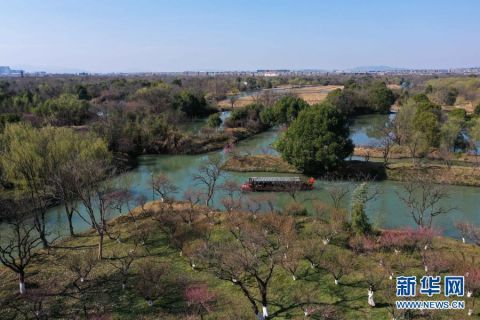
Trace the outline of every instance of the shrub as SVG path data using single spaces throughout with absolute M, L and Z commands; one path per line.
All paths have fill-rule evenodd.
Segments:
M 307 216 L 308 214 L 308 212 L 306 208 L 302 205 L 296 202 L 292 202 L 286 206 L 285 211 L 284 209 L 285 214 L 293 216 Z
M 214 113 L 209 116 L 207 120 L 207 126 L 211 128 L 215 128 L 219 127 L 222 123 L 222 121 L 220 117 L 219 113 Z
M 475 115 L 480 115 L 480 103 L 475 107 L 474 112 Z

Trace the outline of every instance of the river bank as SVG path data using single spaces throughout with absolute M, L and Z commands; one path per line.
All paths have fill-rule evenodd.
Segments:
M 339 169 L 335 176 L 337 178 L 351 179 L 357 177 L 368 176 L 378 180 L 406 181 L 413 175 L 419 176 L 423 179 L 427 179 L 435 183 L 464 186 L 469 186 L 480 187 L 480 169 L 470 166 L 448 166 L 444 165 L 423 163 L 420 165 L 412 165 L 411 161 L 405 162 L 399 162 L 391 163 L 388 167 L 384 167 L 382 163 L 378 161 L 354 161 L 346 161 L 343 167 Z M 266 155 L 250 155 L 246 156 L 236 156 L 232 157 L 226 161 L 223 167 L 226 170 L 240 172 L 262 172 L 285 173 L 298 173 L 300 172 L 287 163 L 280 156 Z
M 467 165 L 476 165 L 480 163 L 480 154 L 476 155 L 462 152 L 450 153 L 446 156 L 437 149 L 431 149 L 428 153 L 424 154 L 422 158 L 433 161 L 447 161 L 459 163 L 464 163 Z M 384 149 L 378 147 L 372 146 L 356 146 L 353 153 L 354 156 L 362 157 L 372 159 L 383 159 L 384 155 Z M 406 147 L 401 147 L 396 145 L 391 148 L 388 155 L 388 159 L 407 159 L 411 160 L 411 154 Z M 417 160 L 421 160 L 419 157 Z
M 151 183 L 152 175 L 163 173 L 168 176 L 178 189 L 175 198 L 182 199 L 185 191 L 192 189 L 202 191 L 201 186 L 192 182 L 192 177 L 199 174 L 199 168 L 204 165 L 209 155 L 214 155 L 226 160 L 235 155 L 264 155 L 277 156 L 278 154 L 272 146 L 274 142 L 278 137 L 279 130 L 271 129 L 251 136 L 238 142 L 230 153 L 226 153 L 219 149 L 210 153 L 190 155 L 182 154 L 171 155 L 163 154 L 143 155 L 137 156 L 138 166 L 112 179 L 112 184 L 122 187 L 128 182 L 128 189 L 136 196 L 141 196 L 147 199 L 152 199 L 152 192 Z M 378 197 L 369 203 L 366 209 L 367 215 L 381 227 L 394 228 L 412 226 L 412 221 L 404 204 L 398 197 L 398 193 L 403 191 L 403 184 L 394 180 L 383 179 L 375 182 L 376 187 L 382 190 Z M 443 230 L 443 234 L 458 238 L 459 234 L 455 226 L 455 221 L 464 221 L 480 225 L 480 218 L 478 214 L 478 200 L 480 189 L 476 187 L 450 185 L 446 186 L 451 197 L 442 203 L 443 206 L 456 208 L 451 214 L 439 216 L 434 222 L 435 226 Z M 374 144 L 376 140 L 370 133 L 374 131 L 372 127 L 382 127 L 389 116 L 382 115 L 359 116 L 352 127 L 351 137 L 356 145 Z M 311 207 L 311 198 L 327 203 L 331 202 L 328 189 L 348 183 L 354 188 L 355 182 L 336 181 L 317 179 L 315 190 L 302 193 L 301 197 L 305 199 L 305 204 Z M 47 215 L 47 228 L 63 235 L 68 234 L 68 224 L 64 208 L 60 205 L 50 209 Z M 238 171 L 225 171 L 218 182 L 219 187 L 226 181 L 233 181 L 240 185 L 253 175 L 249 172 L 242 172 Z M 280 209 L 289 205 L 291 198 L 287 193 L 276 193 L 270 195 L 276 199 Z M 75 229 L 78 233 L 91 227 L 75 214 L 73 221 Z M 225 196 L 224 191 L 220 190 L 215 194 L 211 206 L 219 209 L 223 208 L 222 200 Z M 381 162 L 368 161 L 374 170 L 380 170 L 384 167 Z M 255 176 L 272 176 L 272 172 L 255 172 Z M 275 176 L 287 176 L 298 175 L 298 173 L 275 173 Z M 348 209 L 349 203 L 349 197 L 341 206 Z M 359 161 L 350 165 L 364 166 L 363 161 Z M 270 169 L 263 165 L 263 169 Z M 83 206 L 79 208 L 83 213 Z

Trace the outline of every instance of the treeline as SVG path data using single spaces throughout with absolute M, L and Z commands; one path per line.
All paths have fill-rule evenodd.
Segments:
M 417 94 L 405 100 L 402 105 L 390 129 L 386 130 L 386 134 L 390 134 L 395 143 L 408 149 L 412 158 L 422 157 L 427 155 L 433 150 L 437 150 L 440 155 L 447 163 L 451 163 L 455 152 L 469 152 L 477 156 L 478 152 L 477 142 L 480 140 L 480 119 L 476 113 L 468 115 L 464 109 L 456 109 L 449 111 L 443 110 L 441 106 L 431 101 L 426 94 Z
M 206 116 L 214 111 L 210 104 L 206 99 L 204 92 L 187 87 L 182 87 L 180 82 L 165 83 L 161 80 L 154 81 L 118 79 L 93 83 L 84 83 L 79 81 L 74 85 L 66 81 L 61 88 L 60 83 L 40 82 L 35 85 L 26 82 L 23 87 L 18 84 L 14 86 L 9 82 L 0 82 L 0 114 L 16 114 L 37 125 L 49 124 L 62 126 L 69 125 L 82 125 L 88 122 L 103 117 L 114 109 L 120 107 L 126 110 L 134 112 L 141 110 L 155 114 L 168 113 L 171 119 L 178 119 Z
M 389 113 L 391 107 L 394 103 L 396 99 L 394 92 L 386 86 L 385 82 L 375 81 L 371 81 L 360 84 L 353 80 L 350 80 L 346 82 L 343 90 L 338 89 L 332 92 L 327 96 L 327 100 L 337 107 L 339 110 L 348 115 L 353 115 L 375 113 Z
M 425 92 L 433 102 L 443 105 L 450 106 L 457 104 L 462 105 L 470 103 L 475 107 L 480 105 L 480 79 L 475 76 L 470 76 L 468 77 L 453 77 L 434 79 L 430 80 L 425 83 Z

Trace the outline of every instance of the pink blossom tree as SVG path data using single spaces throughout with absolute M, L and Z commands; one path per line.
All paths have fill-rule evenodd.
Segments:
M 191 313 L 198 316 L 202 319 L 204 315 L 212 312 L 213 310 L 216 299 L 216 294 L 209 290 L 207 284 L 201 283 L 187 286 L 184 292 L 184 297 L 187 303 L 187 305 Z

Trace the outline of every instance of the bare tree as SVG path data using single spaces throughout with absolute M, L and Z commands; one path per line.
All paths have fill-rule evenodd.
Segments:
M 221 201 L 224 206 L 226 211 L 230 212 L 241 207 L 241 190 L 239 185 L 236 181 L 232 180 L 226 180 L 221 186 L 220 184 L 220 189 L 224 192 L 226 196 Z
M 163 264 L 151 260 L 147 260 L 141 262 L 138 267 L 138 271 L 136 288 L 137 293 L 143 297 L 147 302 L 148 306 L 153 306 L 154 301 L 164 295 L 167 290 L 167 284 L 164 280 L 168 269 L 167 265 Z
M 184 192 L 183 197 L 188 204 L 188 208 L 186 209 L 179 210 L 178 214 L 182 218 L 183 222 L 191 226 L 197 218 L 199 214 L 199 209 L 195 207 L 197 207 L 202 200 L 202 193 L 193 189 L 189 189 Z
M 459 230 L 462 236 L 462 239 L 464 243 L 468 240 L 474 243 L 478 246 L 480 246 L 480 228 L 470 223 L 461 222 L 456 224 L 457 229 Z
M 434 217 L 451 212 L 454 208 L 442 206 L 442 202 L 449 198 L 448 190 L 443 186 L 433 184 L 428 178 L 417 175 L 412 175 L 403 185 L 403 193 L 397 193 L 398 197 L 404 202 L 408 209 L 409 214 L 414 220 L 417 225 L 423 228 L 431 228 Z
M 131 275 L 131 268 L 134 262 L 138 257 L 137 251 L 137 247 L 133 248 L 114 251 L 111 259 L 110 264 L 119 272 L 121 279 L 121 284 L 122 290 L 125 290 L 127 282 Z
M 71 161 L 60 166 L 56 168 L 56 169 L 50 177 L 49 179 L 54 187 L 55 189 L 54 195 L 64 206 L 67 217 L 69 228 L 70 236 L 75 236 L 73 222 L 73 216 L 76 210 L 77 204 L 77 199 L 75 193 L 74 187 L 75 181 L 75 173 L 77 169 L 75 164 L 79 161 Z
M 189 209 L 192 211 L 194 211 L 195 207 L 196 206 L 201 202 L 202 198 L 202 193 L 192 188 L 190 188 L 186 190 L 183 195 L 184 200 L 189 204 Z
M 0 262 L 6 267 L 18 275 L 19 281 L 19 291 L 23 296 L 26 292 L 25 279 L 26 270 L 38 253 L 35 249 L 41 244 L 41 239 L 36 231 L 35 226 L 29 223 L 25 213 L 16 204 L 4 202 L 0 204 L 0 211 L 2 215 L 1 219 L 7 224 L 8 228 L 0 233 Z
M 162 201 L 166 202 L 170 202 L 173 196 L 173 194 L 177 193 L 178 189 L 176 185 L 172 183 L 170 179 L 165 174 L 161 173 L 152 179 L 152 188 L 156 194 L 157 193 L 160 197 Z
M 315 237 L 321 239 L 324 245 L 328 244 L 337 236 L 343 231 L 347 221 L 347 216 L 345 210 L 337 210 L 335 209 L 330 212 L 328 219 L 325 221 L 318 218 L 313 220 L 312 225 L 313 226 L 312 231 Z
M 217 183 L 223 172 L 221 168 L 222 162 L 219 157 L 214 157 L 210 156 L 205 164 L 204 164 L 198 169 L 198 173 L 194 174 L 193 179 L 196 183 L 202 186 L 206 189 L 204 194 L 205 196 L 205 205 L 209 207 L 215 193 L 217 189 Z
M 309 235 L 308 239 L 302 241 L 303 245 L 302 245 L 305 249 L 304 253 L 304 257 L 310 264 L 310 269 L 315 269 L 320 266 L 323 259 L 323 256 L 326 250 L 327 246 L 319 239 L 314 236 Z
M 257 195 L 259 194 L 253 193 L 249 193 L 246 197 L 243 206 L 254 216 L 255 216 L 261 211 L 262 207 L 262 202 L 263 202 L 262 198 Z
M 378 146 L 381 148 L 382 152 L 383 163 L 385 167 L 388 167 L 390 155 L 392 147 L 395 143 L 395 136 L 393 128 L 391 123 L 389 122 L 385 127 L 380 130 L 381 137 Z
M 292 280 L 296 281 L 298 277 L 298 271 L 300 267 L 302 260 L 304 256 L 304 249 L 299 242 L 295 242 L 288 246 L 286 253 L 285 251 L 284 257 L 282 262 L 282 266 L 292 275 Z
M 233 95 L 229 97 L 230 105 L 231 103 L 231 108 L 233 109 L 235 105 L 235 102 L 238 100 L 238 96 L 237 95 Z
M 320 262 L 320 266 L 333 276 L 335 285 L 338 285 L 342 277 L 350 273 L 354 268 L 354 260 L 351 254 L 347 251 L 343 251 L 336 247 L 331 247 L 323 256 L 323 258 Z
M 292 236 L 295 232 L 292 218 L 273 214 L 260 215 L 256 220 L 249 219 L 249 215 L 236 213 L 229 218 L 227 229 L 232 237 L 226 241 L 211 243 L 199 254 L 203 267 L 211 272 L 218 278 L 230 282 L 239 288 L 251 305 L 253 313 L 260 319 L 266 319 L 279 314 L 283 309 L 278 310 L 270 315 L 268 309 L 269 302 L 268 289 L 273 278 L 274 270 L 281 265 L 287 251 L 288 245 L 292 243 Z M 260 302 L 261 310 L 257 302 Z
M 174 249 L 178 250 L 181 257 L 183 254 L 183 248 L 185 243 L 189 240 L 192 235 L 192 225 L 190 225 L 183 223 L 181 215 L 178 214 L 178 211 L 170 210 L 161 210 L 154 215 L 153 220 L 158 221 L 158 226 L 163 233 L 167 238 L 169 245 Z
M 90 298 L 97 294 L 95 284 L 91 275 L 97 266 L 99 261 L 95 255 L 94 250 L 86 250 L 75 253 L 70 252 L 58 259 L 64 266 L 68 273 L 70 280 L 63 293 L 78 300 L 81 306 L 85 319 L 88 319 L 89 303 Z
M 77 209 L 77 214 L 96 231 L 98 238 L 98 258 L 102 260 L 104 241 L 105 237 L 118 240 L 120 236 L 112 234 L 109 228 L 108 221 L 111 217 L 111 214 L 116 211 L 121 213 L 122 207 L 132 198 L 129 190 L 116 188 L 112 183 L 102 181 L 108 178 L 111 178 L 114 174 L 111 168 L 97 162 L 90 162 L 83 166 L 77 170 L 74 187 L 75 187 L 75 194 L 79 199 L 85 209 L 85 216 Z
M 350 191 L 351 185 L 351 183 L 338 181 L 337 179 L 331 178 L 333 179 L 328 179 L 328 186 L 326 190 L 329 196 L 332 201 L 332 204 L 335 209 L 339 209 L 341 205 L 343 200 L 347 197 Z

